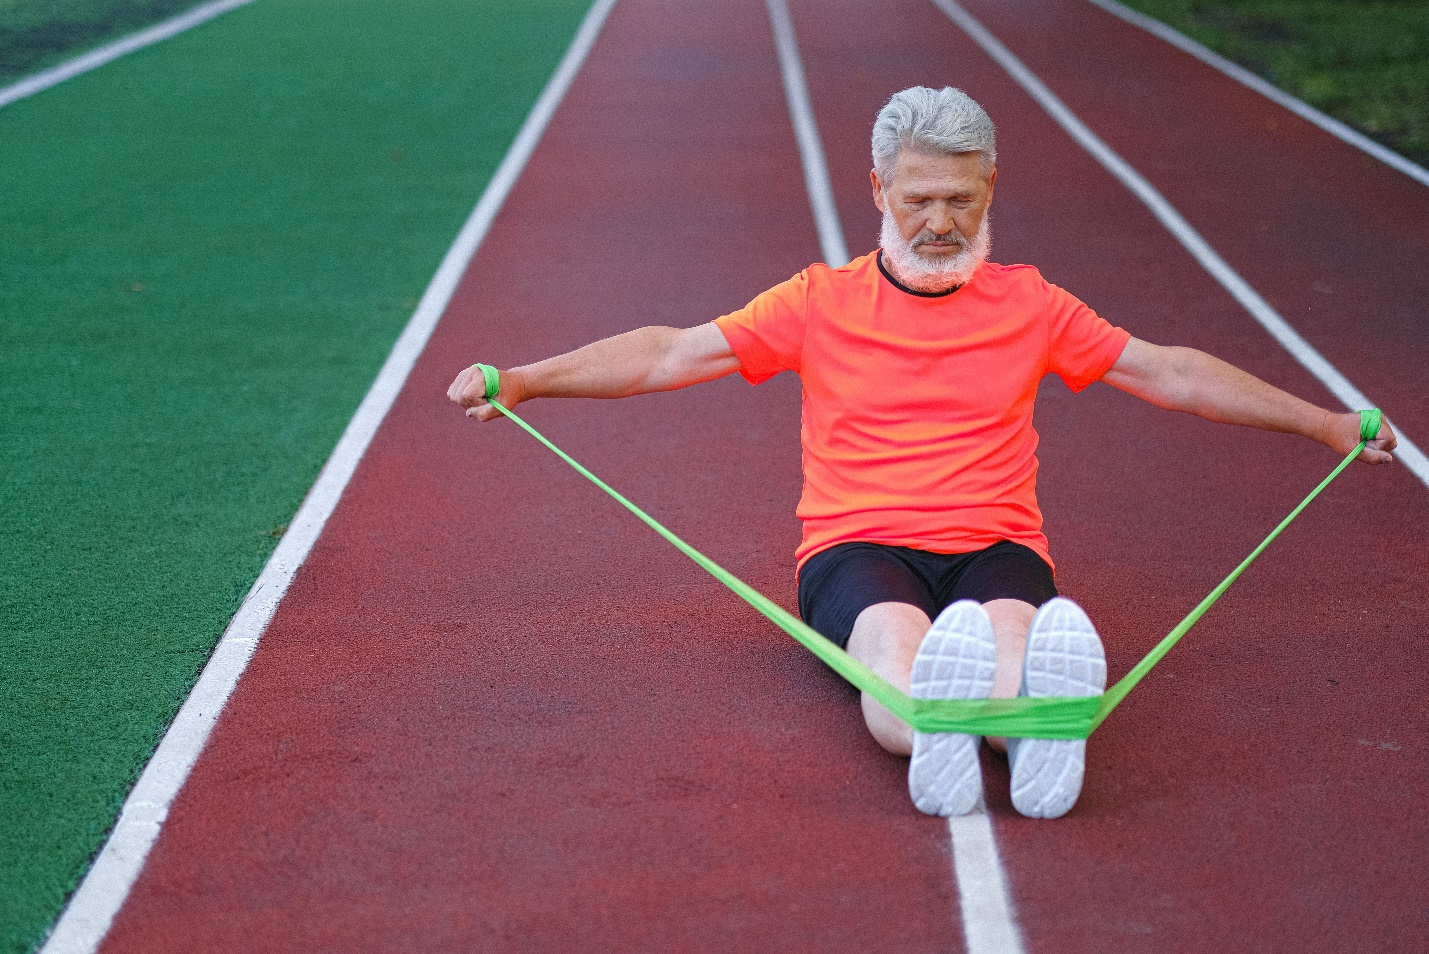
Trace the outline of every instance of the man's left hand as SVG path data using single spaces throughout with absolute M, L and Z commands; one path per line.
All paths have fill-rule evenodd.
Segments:
M 1361 441 L 1361 418 L 1358 411 L 1340 414 L 1328 413 L 1321 441 L 1343 456 L 1355 448 Z M 1397 445 L 1397 439 L 1387 421 L 1382 420 L 1378 432 L 1356 459 L 1362 462 L 1378 464 L 1392 462 L 1394 458 L 1390 453 Z

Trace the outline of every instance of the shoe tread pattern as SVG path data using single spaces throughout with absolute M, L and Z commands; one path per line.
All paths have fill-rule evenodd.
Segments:
M 921 644 L 913 665 L 911 693 L 914 698 L 941 699 L 985 699 L 991 692 L 996 656 L 996 646 L 991 624 L 981 606 L 971 601 L 960 601 L 947 608 L 935 622 Z M 963 815 L 973 810 L 982 799 L 982 783 L 978 752 L 978 737 L 959 733 L 915 733 L 909 772 L 909 790 L 916 807 L 928 814 L 944 816 Z
M 1105 691 L 1106 665 L 1102 643 L 1086 614 L 1072 601 L 1058 598 L 1040 608 L 1029 634 L 1022 694 L 1034 698 L 1092 696 Z M 1084 778 L 1086 740 L 1021 739 L 1009 741 L 1012 760 L 1012 799 L 1016 810 L 1028 817 L 1057 818 L 1069 811 L 1079 796 Z

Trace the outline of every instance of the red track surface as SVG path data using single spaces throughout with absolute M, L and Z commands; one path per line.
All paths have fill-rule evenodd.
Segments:
M 945 826 L 908 805 L 902 767 L 865 737 L 850 689 L 513 427 L 470 425 L 441 398 L 452 373 L 475 359 L 512 364 L 645 323 L 692 324 L 733 308 L 818 256 L 763 6 L 756 0 L 700 4 L 622 0 L 232 699 L 105 946 L 105 951 L 430 950 L 955 950 L 962 943 Z M 1426 555 L 1414 529 L 1429 517 L 1429 492 L 1400 468 L 1354 468 L 1303 517 L 1092 740 L 1089 781 L 1076 811 L 1056 823 L 1021 820 L 1007 804 L 1005 766 L 988 760 L 988 800 L 1029 951 L 1412 950 L 1429 932 L 1429 833 L 1416 817 L 1429 794 L 1423 692 Z M 1191 60 L 1082 3 L 1028 0 L 970 7 L 1162 190 L 1292 322 L 1421 441 L 1429 439 L 1422 399 L 1426 340 L 1410 319 L 1422 296 L 1425 193 Z M 1330 400 L 1126 193 L 929 3 L 795 2 L 793 13 L 851 249 L 862 252 L 877 235 L 865 184 L 870 117 L 892 91 L 914 83 L 961 85 L 986 105 L 1001 129 L 995 257 L 1030 262 L 1142 338 L 1201 346 L 1316 401 Z M 1335 461 L 1317 446 L 1171 416 L 1101 386 L 1076 397 L 1049 383 L 1039 406 L 1043 504 L 1063 586 L 1103 626 L 1114 675 L 1126 671 Z M 736 573 L 789 603 L 798 487 L 797 381 L 781 379 L 754 391 L 735 380 L 624 402 L 529 405 L 529 418 L 575 456 Z

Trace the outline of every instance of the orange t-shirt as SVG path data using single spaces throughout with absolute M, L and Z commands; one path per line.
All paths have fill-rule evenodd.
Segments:
M 798 511 L 804 535 L 796 556 L 799 565 L 819 551 L 844 542 L 867 541 L 943 553 L 971 552 L 1007 539 L 1030 547 L 1051 563 L 1035 493 L 1038 437 L 1031 423 L 1039 379 L 1054 372 L 1075 392 L 1098 380 L 1114 365 L 1131 337 L 1029 266 L 984 264 L 968 283 L 951 293 L 927 295 L 908 290 L 883 273 L 875 251 L 835 270 L 819 264 L 759 295 L 743 309 L 715 319 L 752 385 L 787 369 L 800 374 L 803 388 L 802 435 L 804 486 Z

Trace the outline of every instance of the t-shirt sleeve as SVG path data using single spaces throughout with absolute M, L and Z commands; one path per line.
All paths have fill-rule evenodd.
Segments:
M 808 274 L 804 272 L 762 293 L 742 309 L 715 319 L 715 323 L 723 334 L 741 365 L 741 374 L 751 384 L 756 385 L 785 370 L 799 372 L 805 333 L 808 296 Z
M 1050 321 L 1049 328 L 1048 371 L 1057 374 L 1073 392 L 1079 392 L 1102 377 L 1115 365 L 1131 337 L 1129 332 L 1108 322 L 1077 298 L 1058 286 L 1046 283 Z

